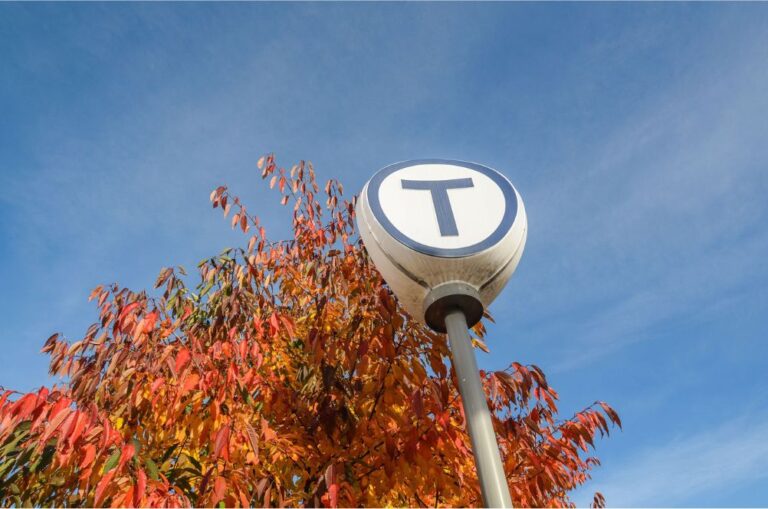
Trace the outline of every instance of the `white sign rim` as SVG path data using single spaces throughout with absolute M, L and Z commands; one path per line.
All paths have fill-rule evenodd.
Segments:
M 486 250 L 499 243 L 511 229 L 516 219 L 519 207 L 516 191 L 508 179 L 496 170 L 476 163 L 445 159 L 421 159 L 395 163 L 380 170 L 373 176 L 366 187 L 366 196 L 374 218 L 389 235 L 403 245 L 413 250 L 427 255 L 445 258 L 456 258 L 470 256 Z M 490 178 L 499 188 L 504 196 L 505 210 L 501 221 L 496 229 L 487 237 L 481 241 L 471 245 L 459 248 L 441 248 L 427 245 L 410 238 L 393 225 L 384 212 L 379 199 L 379 189 L 384 179 L 394 172 L 405 168 L 428 164 L 441 164 L 461 167 L 476 171 Z

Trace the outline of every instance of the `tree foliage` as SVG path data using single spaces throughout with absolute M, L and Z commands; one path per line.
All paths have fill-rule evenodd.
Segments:
M 96 288 L 91 295 L 100 316 L 80 341 L 68 342 L 55 333 L 44 345 L 52 373 L 65 377 L 66 383 L 26 394 L 0 392 L 0 505 L 75 506 L 475 506 L 481 503 L 473 459 L 445 337 L 418 324 L 403 311 L 367 257 L 354 231 L 353 203 L 342 198 L 342 185 L 332 179 L 320 190 L 311 164 L 300 163 L 289 170 L 278 168 L 272 155 L 258 161 L 263 177 L 293 209 L 293 239 L 270 242 L 264 228 L 224 186 L 212 191 L 211 200 L 248 239 L 246 247 L 229 249 L 199 264 L 199 282 L 191 288 L 183 268 L 165 268 L 158 277 L 155 292 L 136 292 L 114 285 Z M 567 420 L 557 419 L 557 394 L 538 367 L 513 363 L 506 371 L 482 372 L 513 500 L 517 506 L 569 506 L 568 492 L 586 481 L 599 460 L 589 455 L 596 436 L 606 434 L 619 417 L 606 403 L 598 402 Z M 477 346 L 485 350 L 483 324 L 474 327 Z

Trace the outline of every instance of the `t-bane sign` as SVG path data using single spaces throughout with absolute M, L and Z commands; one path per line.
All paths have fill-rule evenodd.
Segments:
M 365 186 L 357 204 L 357 219 L 360 233 L 369 254 L 387 282 L 411 315 L 425 322 L 436 330 L 445 332 L 443 320 L 446 309 L 458 307 L 464 310 L 470 326 L 480 320 L 483 310 L 499 293 L 516 268 L 523 251 L 527 230 L 527 221 L 522 199 L 510 182 L 499 172 L 479 164 L 449 160 L 427 159 L 397 163 L 380 170 Z

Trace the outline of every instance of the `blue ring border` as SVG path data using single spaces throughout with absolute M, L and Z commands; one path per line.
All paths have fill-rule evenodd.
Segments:
M 441 159 L 420 159 L 399 162 L 385 167 L 377 172 L 370 180 L 367 187 L 367 198 L 375 219 L 380 223 L 386 232 L 399 242 L 407 247 L 424 254 L 434 256 L 448 258 L 456 258 L 470 256 L 489 248 L 498 243 L 511 229 L 517 216 L 518 202 L 516 193 L 511 183 L 501 173 L 488 167 L 475 163 L 457 160 Z M 502 191 L 505 199 L 505 212 L 499 225 L 493 233 L 483 240 L 473 245 L 460 248 L 437 248 L 419 243 L 404 234 L 394 226 L 384 213 L 379 200 L 378 193 L 380 186 L 385 178 L 396 171 L 406 167 L 426 164 L 446 164 L 463 167 L 477 171 L 487 176 L 495 182 Z

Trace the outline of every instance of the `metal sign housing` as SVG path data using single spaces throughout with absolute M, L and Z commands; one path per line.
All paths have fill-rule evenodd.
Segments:
M 465 308 L 470 327 L 481 318 L 483 309 L 496 297 L 516 268 L 524 247 L 527 231 L 527 219 L 521 197 L 506 177 L 491 168 L 475 163 L 443 159 L 423 159 L 397 163 L 386 167 L 376 173 L 366 185 L 357 204 L 357 216 L 360 233 L 370 256 L 403 305 L 413 317 L 443 332 L 443 307 L 448 304 Z

